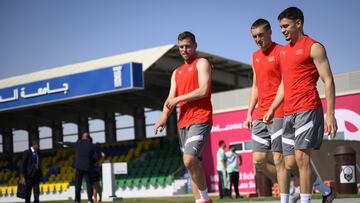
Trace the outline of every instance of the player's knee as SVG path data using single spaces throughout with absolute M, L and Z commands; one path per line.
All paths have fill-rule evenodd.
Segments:
M 303 153 L 299 153 L 301 154 L 296 154 L 295 156 L 296 164 L 297 164 L 299 168 L 306 167 L 308 167 L 310 164 L 309 159 L 307 155 Z
M 275 154 L 274 152 L 273 156 L 274 164 L 277 166 L 281 166 L 285 163 L 283 163 L 283 158 L 282 154 L 278 153 Z
M 254 165 L 256 169 L 264 169 L 265 167 L 265 161 L 267 160 L 263 159 L 259 158 L 259 159 L 254 158 L 253 161 Z
M 196 163 L 195 157 L 187 156 L 183 158 L 184 165 L 187 169 L 191 169 Z
M 286 160 L 285 162 L 285 166 L 286 170 L 291 171 L 298 169 L 297 168 L 295 160 Z

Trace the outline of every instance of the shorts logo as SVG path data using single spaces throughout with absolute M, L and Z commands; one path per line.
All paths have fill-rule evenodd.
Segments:
M 195 147 L 191 147 L 196 151 L 197 151 L 197 148 Z
M 310 139 L 309 141 L 306 137 L 304 140 L 308 142 L 310 142 Z

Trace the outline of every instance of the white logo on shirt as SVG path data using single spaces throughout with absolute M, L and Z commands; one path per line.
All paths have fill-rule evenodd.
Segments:
M 193 66 L 190 66 L 188 70 L 189 72 L 193 70 Z
M 281 51 L 282 55 L 285 55 L 287 53 L 285 51 Z
M 260 60 L 260 59 L 261 58 L 257 58 L 255 59 L 258 64 Z
M 296 55 L 302 55 L 303 53 L 303 49 L 300 49 L 296 50 Z
M 179 70 L 178 69 L 178 73 L 181 74 L 183 72 Z
M 274 56 L 270 56 L 268 59 L 268 63 L 269 62 L 275 61 L 275 57 Z

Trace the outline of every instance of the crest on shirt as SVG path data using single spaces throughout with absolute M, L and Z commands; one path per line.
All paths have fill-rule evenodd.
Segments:
M 275 61 L 275 56 L 272 56 L 268 57 L 268 62 L 272 62 Z
M 258 64 L 260 60 L 260 58 L 257 58 L 255 60 Z
M 303 49 L 297 49 L 295 54 L 298 55 L 302 55 L 303 53 Z
M 286 52 L 285 51 L 281 51 L 282 56 L 283 55 L 286 55 Z

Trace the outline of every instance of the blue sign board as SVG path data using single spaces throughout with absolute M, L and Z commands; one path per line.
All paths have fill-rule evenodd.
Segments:
M 6 88 L 0 89 L 0 112 L 2 111 L 30 106 L 55 102 L 78 98 L 125 91 L 132 90 L 143 89 L 144 87 L 142 64 L 130 62 L 125 64 L 88 71 L 54 78 L 38 81 Z

